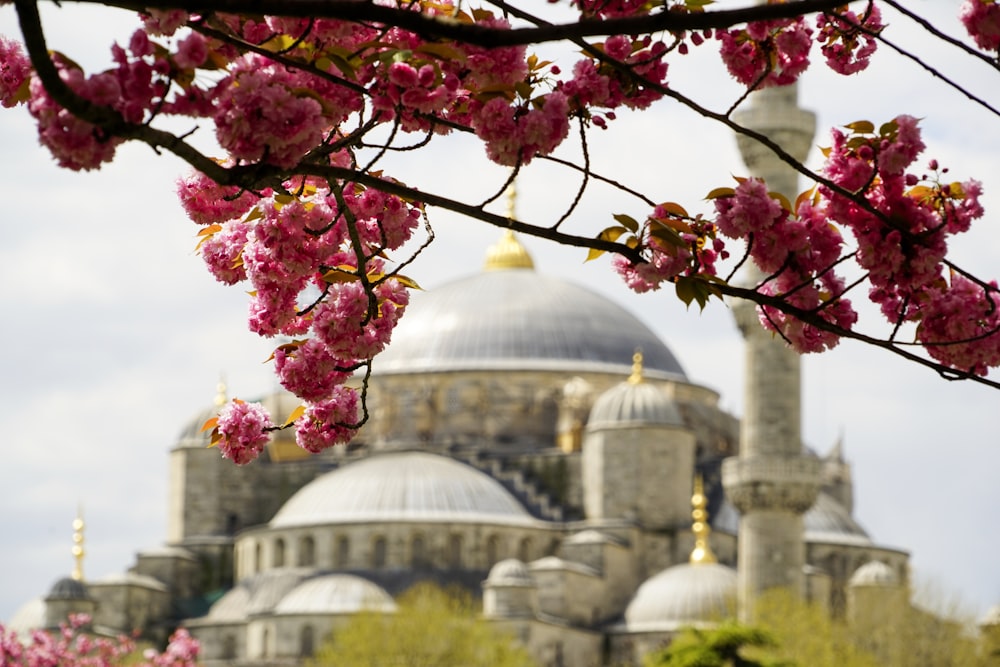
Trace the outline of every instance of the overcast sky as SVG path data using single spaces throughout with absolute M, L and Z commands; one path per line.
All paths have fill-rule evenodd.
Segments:
M 115 163 L 97 173 L 79 174 L 59 170 L 38 143 L 31 119 L 23 109 L 0 111 L 0 309 L 4 324 L 0 333 L 0 420 L 5 430 L 0 486 L 0 620 L 72 570 L 72 520 L 81 504 L 87 521 L 85 575 L 96 580 L 131 566 L 136 551 L 162 544 L 166 534 L 167 454 L 187 420 L 210 403 L 221 373 L 234 396 L 253 397 L 276 388 L 265 360 L 271 347 L 245 330 L 245 293 L 214 283 L 193 251 L 196 230 L 174 201 L 173 181 L 185 166 L 139 145 L 124 147 Z M 879 543 L 910 550 L 915 577 L 963 601 L 976 616 L 1000 601 L 999 454 L 994 416 L 1000 394 L 983 386 L 946 382 L 928 371 L 859 344 L 845 343 L 829 354 L 805 358 L 803 437 L 812 448 L 825 453 L 842 434 L 856 483 L 856 516 Z M 991 279 L 1000 271 L 1000 133 L 998 120 L 897 57 L 882 52 L 871 72 L 845 81 L 816 67 L 801 84 L 801 105 L 819 112 L 818 146 L 825 142 L 824 128 L 861 119 L 883 122 L 902 112 L 921 117 L 929 150 L 959 180 L 973 175 L 986 183 L 987 218 L 952 246 L 958 262 Z M 745 172 L 728 132 L 667 102 L 640 116 L 624 116 L 594 140 L 591 151 L 602 172 L 622 176 L 658 200 L 681 202 L 695 212 L 706 192 Z M 630 294 L 601 260 L 584 265 L 584 252 L 527 240 L 539 271 L 564 276 L 620 300 L 652 326 L 675 352 L 692 380 L 721 392 L 723 408 L 741 413 L 742 360 L 740 340 L 725 304 L 713 303 L 704 314 L 686 310 L 669 291 L 641 296 Z M 472 143 L 447 141 L 392 166 L 397 176 L 417 186 L 431 184 L 476 202 L 498 187 L 503 177 Z M 407 273 L 428 288 L 479 270 L 487 247 L 499 232 L 431 210 L 438 239 Z M 63 50 L 93 71 L 107 66 L 109 35 L 129 20 L 114 22 L 72 8 L 46 14 L 51 48 Z M 519 184 L 518 214 L 530 222 L 548 222 L 573 197 L 575 181 L 540 164 L 527 168 Z M 1000 105 L 996 72 L 954 52 L 932 49 L 901 17 L 888 17 L 897 36 L 937 66 Z M 673 66 L 668 78 L 675 87 L 719 108 L 736 93 L 712 57 L 691 57 Z M 611 222 L 611 213 L 647 214 L 639 205 L 595 188 L 571 223 L 573 231 L 592 235 Z M 955 35 L 957 1 L 906 3 Z M 17 35 L 13 7 L 0 7 L 0 34 Z

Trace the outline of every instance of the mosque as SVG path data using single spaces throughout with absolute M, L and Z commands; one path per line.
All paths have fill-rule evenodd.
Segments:
M 239 469 L 210 449 L 201 426 L 218 408 L 210 404 L 184 427 L 170 453 L 168 531 L 164 547 L 140 552 L 128 573 L 97 581 L 61 578 L 46 596 L 26 605 L 9 624 L 15 629 L 54 626 L 71 611 L 87 611 L 98 632 L 138 631 L 156 641 L 182 623 L 202 642 L 204 665 L 295 665 L 360 610 L 393 611 L 395 597 L 419 581 L 460 585 L 481 598 L 484 617 L 508 629 L 544 665 L 575 667 L 636 663 L 682 628 L 748 612 L 756 593 L 774 586 L 791 587 L 839 616 L 866 594 L 904 590 L 908 580 L 908 553 L 876 542 L 853 518 L 851 469 L 838 444 L 819 455 L 801 443 L 798 357 L 756 325 L 751 309 L 733 307 L 746 341 L 747 384 L 742 423 L 719 408 L 719 395 L 689 378 L 671 350 L 639 319 L 603 296 L 538 270 L 523 246 L 509 232 L 488 252 L 483 272 L 414 296 L 389 345 L 373 364 L 369 390 L 370 421 L 349 446 L 310 456 L 280 431 L 257 462 Z M 741 122 L 782 135 L 782 146 L 809 145 L 812 116 L 796 107 L 793 88 L 757 94 Z M 753 147 L 740 145 L 751 171 L 778 182 L 785 172 Z M 288 415 L 296 405 L 291 396 L 279 393 L 262 398 L 273 414 Z

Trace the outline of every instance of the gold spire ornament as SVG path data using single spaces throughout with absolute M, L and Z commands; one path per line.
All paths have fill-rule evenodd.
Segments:
M 636 349 L 632 359 L 632 372 L 628 379 L 628 383 L 633 385 L 642 383 L 644 381 L 643 374 L 643 357 L 641 349 Z
M 692 499 L 692 532 L 695 538 L 695 545 L 688 560 L 692 564 L 706 564 L 717 563 L 717 559 L 710 547 L 709 540 L 711 529 L 707 521 L 708 517 L 707 508 L 707 498 L 704 492 L 703 478 L 700 474 L 695 477 Z
M 71 578 L 76 581 L 83 581 L 83 561 L 85 553 L 84 544 L 84 529 L 85 525 L 82 516 L 82 510 L 78 509 L 77 516 L 72 523 L 73 531 L 74 529 L 73 538 L 74 545 L 72 548 L 72 553 L 75 561 L 73 570 L 71 574 Z
M 506 229 L 502 238 L 488 249 L 484 270 L 491 271 L 513 269 L 534 269 L 534 264 L 532 258 L 511 229 Z M 513 183 L 508 189 L 508 206 L 507 217 L 512 221 L 515 217 L 516 190 Z

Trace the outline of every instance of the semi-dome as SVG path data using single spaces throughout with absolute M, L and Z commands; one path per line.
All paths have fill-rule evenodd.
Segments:
M 870 586 L 875 587 L 894 587 L 899 586 L 900 582 L 899 578 L 895 570 L 887 564 L 881 561 L 870 561 L 857 569 L 851 577 L 849 581 L 849 586 L 854 587 Z
M 65 577 L 56 581 L 51 588 L 46 599 L 59 600 L 90 600 L 91 597 L 86 586 L 82 581 L 69 577 Z
M 872 541 L 865 531 L 851 516 L 849 511 L 833 497 L 827 493 L 820 492 L 812 507 L 804 514 L 803 521 L 806 541 L 812 543 L 822 543 L 843 544 L 863 546 L 871 545 Z
M 501 586 L 527 587 L 535 586 L 535 582 L 527 566 L 520 560 L 513 558 L 498 561 L 490 570 L 485 584 L 492 587 Z
M 373 362 L 372 373 L 379 375 L 441 371 L 487 370 L 544 370 L 628 373 L 630 358 L 637 347 L 642 349 L 648 376 L 663 379 L 685 379 L 684 371 L 672 352 L 646 325 L 618 304 L 581 286 L 523 268 L 487 271 L 428 291 L 413 294 L 407 312 L 395 330 L 391 344 Z
M 472 522 L 528 525 L 535 522 L 521 503 L 496 480 L 469 465 L 447 457 L 418 451 L 405 451 L 380 454 L 347 465 L 317 478 L 295 493 L 280 509 L 268 525 L 273 528 L 328 524 L 400 521 Z
M 273 611 L 277 614 L 352 614 L 366 611 L 395 612 L 396 606 L 392 598 L 383 588 L 368 580 L 358 576 L 343 574 L 329 574 L 308 579 L 299 584 L 282 598 Z
M 308 568 L 281 568 L 259 573 L 243 579 L 214 603 L 205 619 L 210 622 L 221 623 L 241 622 L 254 615 L 271 612 L 284 597 L 304 580 L 315 574 L 316 570 Z
M 667 568 L 644 582 L 637 591 L 625 611 L 625 625 L 628 632 L 647 632 L 672 631 L 684 626 L 724 619 L 733 614 L 737 590 L 737 573 L 732 568 L 716 563 L 688 563 Z

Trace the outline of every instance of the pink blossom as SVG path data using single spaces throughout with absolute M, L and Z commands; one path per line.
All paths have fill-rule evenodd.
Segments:
M 742 84 L 759 88 L 792 84 L 808 66 L 811 41 L 811 30 L 801 18 L 752 22 L 742 29 L 718 30 L 715 36 L 721 41 L 720 54 L 730 74 Z
M 225 284 L 233 285 L 246 279 L 246 273 L 243 266 L 242 253 L 247 241 L 248 225 L 242 221 L 234 220 L 222 224 L 222 228 L 203 241 L 199 249 L 205 262 L 213 276 L 219 281 Z
M 952 274 L 949 288 L 930 292 L 931 297 L 921 310 L 922 316 L 917 332 L 917 337 L 931 356 L 943 364 L 979 375 L 986 375 L 989 368 L 1000 365 L 1000 299 L 995 281 L 986 288 L 958 274 Z
M 222 456 L 231 460 L 238 465 L 244 465 L 256 459 L 269 440 L 269 432 L 274 426 L 268 413 L 260 403 L 248 403 L 235 398 L 224 406 L 218 416 L 217 428 L 221 438 L 218 445 Z
M 380 352 L 390 340 L 391 334 L 409 299 L 407 289 L 394 279 L 390 279 L 372 288 L 375 304 L 369 302 L 369 297 L 359 281 L 332 285 L 328 297 L 314 309 L 313 331 L 335 357 L 343 359 L 370 359 Z
M 836 13 L 824 13 L 819 15 L 817 22 L 819 33 L 817 40 L 822 43 L 821 50 L 829 67 L 836 72 L 846 75 L 860 72 L 867 68 L 870 58 L 876 50 L 877 42 L 874 36 L 881 32 L 884 27 L 878 7 L 870 1 L 864 11 L 859 14 L 845 7 Z
M 328 348 L 317 339 L 311 338 L 301 343 L 284 345 L 275 350 L 275 371 L 283 387 L 306 401 L 315 402 L 328 398 L 337 386 L 343 384 L 350 376 L 348 369 L 354 362 L 343 361 L 331 355 Z
M 965 0 L 959 12 L 959 17 L 970 35 L 981 49 L 992 51 L 1000 50 L 1000 6 L 993 0 Z
M 357 392 L 351 388 L 342 385 L 334 388 L 328 400 L 309 405 L 303 415 L 295 423 L 297 445 L 313 453 L 317 453 L 336 445 L 348 442 L 355 435 L 359 404 Z
M 253 161 L 263 160 L 281 167 L 290 167 L 298 163 L 309 150 L 316 146 L 331 126 L 331 119 L 327 118 L 322 105 L 314 98 L 302 92 L 304 86 L 309 86 L 303 75 L 294 73 L 264 57 L 252 54 L 237 61 L 230 74 L 218 87 L 217 108 L 214 117 L 217 138 L 222 146 L 238 159 Z
M 0 105 L 9 108 L 26 100 L 26 87 L 32 68 L 31 64 L 19 43 L 0 36 Z
M 774 198 L 770 197 L 765 183 L 758 179 L 752 178 L 741 181 L 731 196 L 715 198 L 714 203 L 717 215 L 716 222 L 720 232 L 732 238 L 743 238 L 771 227 L 786 213 Z
M 149 9 L 143 18 L 146 31 L 153 35 L 171 36 L 182 26 L 186 24 L 189 18 L 188 13 L 182 10 L 163 10 Z
M 199 67 L 204 64 L 208 56 L 208 47 L 206 39 L 199 33 L 192 32 L 179 42 L 177 51 L 174 57 L 174 61 L 179 68 L 188 69 Z
M 177 180 L 177 193 L 181 204 L 190 219 L 200 225 L 225 222 L 246 214 L 261 199 L 258 195 L 234 186 L 221 186 L 201 172 L 195 171 Z

